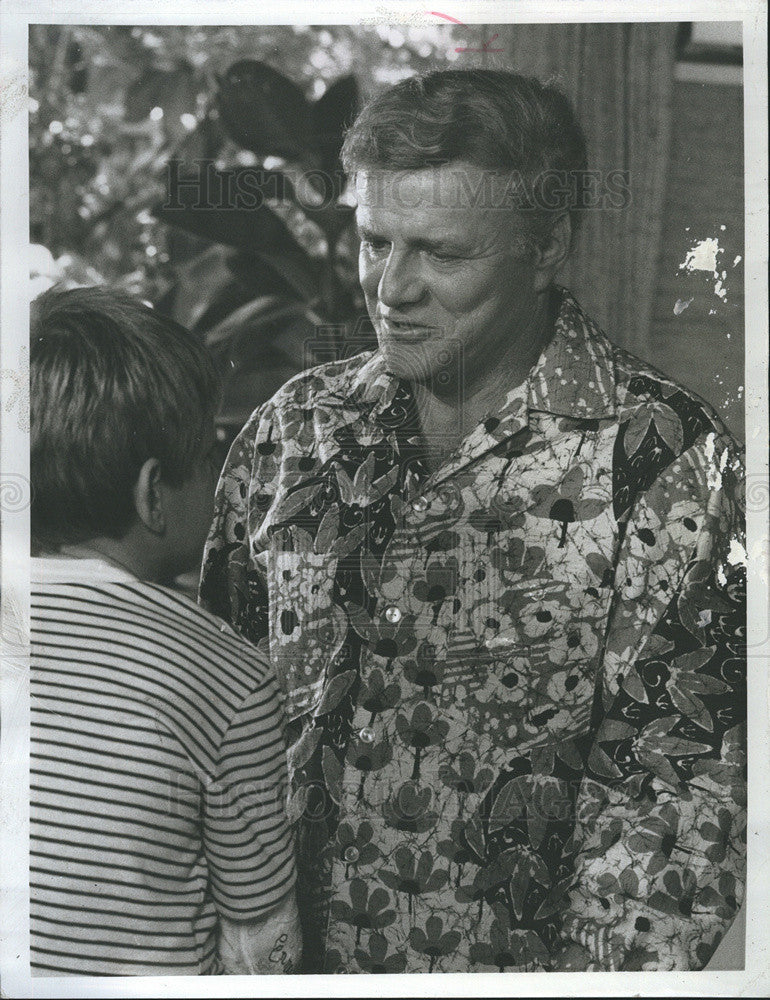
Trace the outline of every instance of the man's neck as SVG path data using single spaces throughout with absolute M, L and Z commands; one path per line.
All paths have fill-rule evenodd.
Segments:
M 552 335 L 555 322 L 555 310 L 546 296 L 542 313 L 534 318 L 532 330 L 527 337 L 512 338 L 513 349 L 501 356 L 490 377 L 481 382 L 472 380 L 472 372 L 467 372 L 463 387 L 453 386 L 454 391 L 438 394 L 422 383 L 415 383 L 414 388 L 423 439 L 431 471 L 436 471 L 479 423 L 489 415 L 498 412 L 510 392 L 526 380 Z
M 106 537 L 97 537 L 84 542 L 61 546 L 59 550 L 60 554 L 72 558 L 88 559 L 99 558 L 122 569 L 141 580 L 152 582 L 159 581 L 161 576 L 155 562 L 144 554 L 139 546 L 131 545 L 131 540 Z

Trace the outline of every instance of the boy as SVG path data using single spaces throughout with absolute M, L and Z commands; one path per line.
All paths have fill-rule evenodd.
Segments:
M 277 686 L 265 660 L 244 640 L 185 597 L 162 584 L 197 565 L 210 521 L 215 477 L 213 416 L 218 398 L 217 377 L 204 347 L 186 330 L 128 296 L 100 288 L 46 291 L 33 305 L 31 336 L 31 475 L 33 490 L 31 841 L 30 871 L 32 969 L 36 975 L 139 975 L 286 972 L 300 965 L 292 842 L 282 803 L 286 766 Z

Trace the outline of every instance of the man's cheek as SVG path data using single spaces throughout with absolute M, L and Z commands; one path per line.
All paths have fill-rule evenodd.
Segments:
M 377 289 L 383 268 L 375 265 L 369 260 L 360 255 L 359 260 L 359 282 L 367 298 L 371 294 L 376 297 Z

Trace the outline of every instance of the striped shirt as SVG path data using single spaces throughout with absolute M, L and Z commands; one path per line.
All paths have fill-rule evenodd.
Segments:
M 216 955 L 217 913 L 235 921 L 256 919 L 294 887 L 293 844 L 284 811 L 286 764 L 278 690 L 270 669 L 255 648 L 187 598 L 167 588 L 143 582 L 98 560 L 33 559 L 32 615 L 31 822 L 30 870 L 32 971 L 36 975 L 122 975 L 211 974 L 223 971 Z

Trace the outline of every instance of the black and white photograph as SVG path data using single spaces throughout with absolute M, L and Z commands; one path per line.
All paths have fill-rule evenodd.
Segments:
M 3 14 L 0 179 L 2 423 L 2 808 L 0 986 L 2 996 L 625 995 L 763 996 L 770 987 L 767 922 L 768 657 L 767 49 L 764 2 L 695 4 L 501 3 L 287 5 L 269 14 L 254 4 L 9 2 Z

